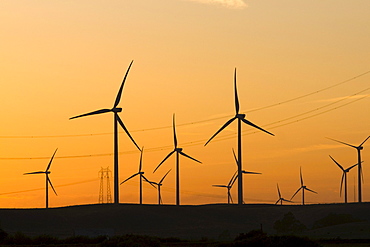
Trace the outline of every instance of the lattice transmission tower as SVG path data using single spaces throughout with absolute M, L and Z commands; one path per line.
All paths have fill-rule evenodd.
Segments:
M 99 172 L 100 183 L 99 198 L 99 204 L 103 204 L 104 202 L 104 179 L 106 182 L 106 203 L 112 203 L 112 199 L 110 185 L 110 178 L 112 173 L 108 166 L 107 168 L 101 168 L 101 170 Z

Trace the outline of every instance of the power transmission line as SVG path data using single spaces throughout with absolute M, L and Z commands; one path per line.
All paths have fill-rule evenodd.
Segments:
M 345 80 L 335 84 L 303 95 L 296 97 L 283 101 L 258 108 L 245 111 L 242 113 L 247 113 L 254 112 L 274 107 L 282 105 L 291 102 L 314 95 L 341 85 L 357 79 L 366 75 L 370 73 L 370 70 L 365 72 Z M 96 136 L 103 135 L 111 135 L 114 133 L 108 132 L 104 133 L 82 134 L 58 135 L 49 135 L 19 136 L 0 136 L 0 138 L 5 139 L 5 138 L 10 139 L 17 138 L 21 139 L 32 138 L 57 138 L 80 137 Z M 193 125 L 206 122 L 227 118 L 228 118 L 232 115 L 225 115 L 225 116 L 196 121 L 181 124 L 177 124 L 178 127 L 183 126 Z M 169 126 L 155 127 L 136 130 L 132 130 L 129 132 L 141 132 L 157 130 L 172 128 L 172 126 L 167 125 Z M 122 133 L 124 132 L 119 132 Z
M 343 104 L 315 114 L 304 117 L 285 123 L 268 128 L 273 129 L 281 127 L 295 123 L 315 117 L 341 108 L 356 102 L 364 99 L 370 97 L 370 94 L 366 95 Z M 368 88 L 356 93 L 325 105 L 306 112 L 302 113 L 277 121 L 261 126 L 263 127 L 268 126 L 276 124 L 315 112 L 337 103 L 345 100 L 365 91 L 370 90 L 370 88 Z M 107 156 L 112 156 L 112 153 L 106 153 L 104 154 L 97 154 L 81 155 L 61 156 L 55 157 L 55 159 L 76 158 L 96 157 Z M 202 145 L 208 140 L 205 139 L 194 141 L 180 144 L 185 147 L 191 146 Z M 51 157 L 39 157 L 17 158 L 1 158 L 0 156 L 0 160 L 23 160 L 44 159 L 48 159 Z M 170 144 L 166 146 L 156 147 L 146 149 L 146 152 L 151 152 L 169 149 L 173 148 Z M 235 137 L 235 133 L 222 136 L 214 140 L 214 142 L 227 140 Z M 242 136 L 258 133 L 260 131 L 248 130 L 243 132 Z M 126 154 L 130 154 L 140 152 L 136 150 L 130 150 L 132 151 L 119 152 L 119 155 Z

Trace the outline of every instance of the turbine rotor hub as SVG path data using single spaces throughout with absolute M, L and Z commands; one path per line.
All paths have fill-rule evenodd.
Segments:
M 175 151 L 178 152 L 182 152 L 183 149 L 181 148 L 176 148 Z
M 112 108 L 112 111 L 116 113 L 121 112 L 122 112 L 122 108 Z

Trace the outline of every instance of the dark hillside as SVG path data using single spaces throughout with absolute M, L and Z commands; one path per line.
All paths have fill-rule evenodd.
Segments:
M 276 221 L 281 219 L 289 212 L 309 229 L 301 234 L 316 238 L 370 238 L 370 202 L 361 204 L 326 204 L 299 206 L 295 205 L 280 206 L 259 204 L 257 205 L 249 204 L 241 206 L 235 205 L 201 205 L 197 206 L 151 205 L 134 205 L 130 204 L 110 205 L 88 205 L 46 209 L 0 209 L 0 219 L 1 227 L 9 233 L 14 233 L 19 231 L 31 236 L 46 234 L 59 237 L 66 237 L 76 235 L 94 236 L 99 235 L 134 234 L 164 237 L 176 237 L 190 239 L 210 238 L 217 239 L 232 239 L 240 233 L 245 233 L 262 227 L 269 234 L 276 234 L 273 226 Z M 349 215 L 351 219 L 355 219 L 357 221 L 328 224 L 326 219 L 331 215 Z M 312 229 L 315 222 L 319 222 L 321 227 Z

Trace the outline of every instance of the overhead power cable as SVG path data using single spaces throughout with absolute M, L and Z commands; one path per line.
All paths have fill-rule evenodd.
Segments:
M 45 190 L 45 186 L 44 188 L 37 188 L 25 190 L 19 191 L 8 192 L 0 193 L 0 196 L 3 195 L 15 194 L 22 193 L 30 192 L 34 191 Z M 87 183 L 95 181 L 98 181 L 98 179 L 89 179 L 91 180 L 87 180 L 71 183 L 60 185 L 55 186 L 57 187 L 62 187 L 75 185 L 80 184 Z
M 281 127 L 295 123 L 315 117 L 341 108 L 356 102 L 370 97 L 370 93 L 361 97 L 340 105 L 331 108 L 324 111 L 320 112 L 307 116 L 304 115 L 316 112 L 320 110 L 328 107 L 343 101 L 352 97 L 357 96 L 361 93 L 370 90 L 370 87 L 356 93 L 325 105 L 290 117 L 267 124 L 262 126 L 262 127 L 274 125 L 268 129 L 273 129 Z M 96 157 L 103 156 L 112 156 L 114 153 L 106 153 L 104 154 L 76 155 L 55 157 L 55 159 L 76 158 Z M 186 147 L 200 145 L 202 145 L 208 140 L 206 139 L 199 140 L 190 142 L 182 143 L 181 146 Z M 0 156 L 0 160 L 21 160 L 44 159 L 50 159 L 50 157 L 40 157 L 18 158 L 1 158 Z M 146 148 L 145 152 L 151 152 L 169 149 L 174 147 L 170 145 L 165 146 L 149 148 Z M 212 142 L 222 141 L 234 138 L 235 133 L 218 137 Z M 242 135 L 248 135 L 257 133 L 261 133 L 253 129 L 248 129 L 250 130 L 243 131 Z M 130 150 L 132 151 L 119 152 L 119 155 L 126 154 L 138 153 L 140 151 L 134 150 Z M 295 118 L 299 118 L 289 122 L 283 123 L 286 121 L 290 120 Z M 275 124 L 280 124 L 276 126 Z
M 345 80 L 330 86 L 309 93 L 280 102 L 257 108 L 245 111 L 242 113 L 249 113 L 258 111 L 278 106 L 314 95 L 341 85 L 347 83 L 364 76 L 370 73 L 370 70 L 365 72 Z M 1 139 L 9 138 L 7 139 L 16 138 L 24 139 L 27 138 L 58 138 L 81 137 L 95 136 L 104 135 L 112 135 L 112 132 L 108 132 L 104 133 L 81 134 L 59 135 L 45 135 L 23 136 L 0 136 Z M 226 115 L 224 116 L 196 121 L 181 124 L 177 124 L 178 127 L 198 124 L 212 121 L 231 117 L 231 115 Z M 132 130 L 129 132 L 141 132 L 157 130 L 172 128 L 172 126 L 167 126 L 155 127 L 136 130 Z M 123 131 L 119 133 L 124 133 Z

